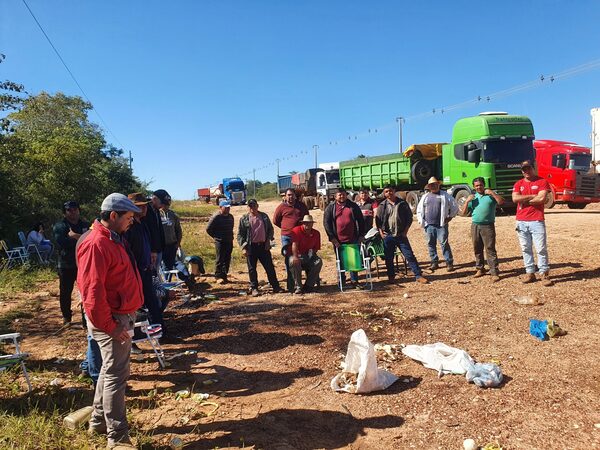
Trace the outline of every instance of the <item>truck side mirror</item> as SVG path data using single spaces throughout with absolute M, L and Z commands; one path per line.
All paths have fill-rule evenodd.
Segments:
M 481 149 L 476 148 L 468 151 L 467 158 L 468 162 L 471 163 L 479 163 L 481 159 Z

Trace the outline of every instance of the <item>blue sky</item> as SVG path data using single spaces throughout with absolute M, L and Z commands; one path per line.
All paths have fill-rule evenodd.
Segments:
M 345 160 L 360 154 L 375 155 L 398 151 L 397 115 L 409 118 L 404 125 L 404 144 L 449 141 L 455 120 L 486 110 L 501 110 L 531 116 L 538 138 L 569 140 L 590 146 L 590 108 L 600 106 L 600 51 L 597 27 L 600 22 L 600 2 L 594 0 L 477 2 L 457 1 L 223 1 L 59 1 L 26 0 L 115 137 L 105 131 L 110 142 L 133 152 L 135 174 L 151 183 L 151 189 L 165 188 L 177 199 L 192 199 L 196 189 L 237 174 L 250 179 L 253 167 L 259 180 L 275 181 L 275 159 L 281 159 L 280 172 L 301 171 L 313 166 L 313 144 L 319 145 L 319 162 Z M 23 83 L 31 94 L 42 91 L 81 95 L 79 90 L 50 47 L 21 0 L 3 0 L 0 15 L 0 53 L 7 55 L 0 67 L 0 78 Z M 537 80 L 542 73 L 546 80 L 514 94 L 439 114 L 444 107 Z M 548 82 L 549 76 L 596 61 L 571 76 Z M 414 117 L 435 109 L 437 113 Z M 90 119 L 100 122 L 94 112 Z

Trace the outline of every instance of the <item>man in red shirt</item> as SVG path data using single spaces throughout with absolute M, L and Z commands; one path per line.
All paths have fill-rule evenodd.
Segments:
M 92 414 L 89 425 L 90 431 L 107 434 L 109 448 L 135 448 L 130 442 L 126 413 L 125 398 L 126 382 L 129 375 L 130 351 L 136 312 L 143 303 L 143 291 L 141 279 L 135 263 L 135 259 L 126 242 L 121 237 L 133 223 L 133 214 L 141 211 L 133 202 L 122 194 L 114 193 L 105 198 L 101 206 L 100 221 L 96 221 L 90 233 L 77 249 L 78 273 L 77 281 L 88 322 L 88 331 L 94 340 L 98 343 L 102 357 L 102 366 L 96 387 Z
M 535 263 L 533 253 L 533 245 L 535 245 L 537 256 L 537 265 L 543 286 L 549 286 L 553 284 L 549 277 L 549 267 L 546 232 L 544 217 L 544 206 L 546 195 L 550 189 L 547 181 L 535 175 L 533 164 L 527 160 L 521 163 L 521 168 L 524 178 L 518 181 L 513 187 L 512 200 L 517 204 L 516 223 L 516 228 L 522 251 L 526 273 L 523 283 L 530 283 L 536 281 L 535 272 Z
M 336 249 L 342 244 L 355 244 L 362 242 L 365 233 L 364 226 L 364 220 L 362 212 L 359 206 L 348 199 L 346 191 L 341 187 L 336 194 L 335 198 L 335 202 L 330 203 L 325 210 L 323 222 L 325 230 L 330 241 Z M 350 272 L 351 283 L 358 289 L 361 287 L 358 282 L 358 272 Z
M 302 220 L 302 224 L 293 228 L 291 233 L 292 241 L 292 253 L 289 259 L 289 263 L 294 281 L 295 288 L 294 293 L 299 294 L 311 291 L 314 287 L 319 277 L 322 266 L 322 260 L 317 254 L 321 247 L 321 242 L 319 230 L 313 229 L 314 221 L 311 215 L 305 215 Z M 307 270 L 307 279 L 302 287 L 302 271 Z
M 273 224 L 281 229 L 281 235 L 282 247 L 284 248 L 292 243 L 291 233 L 292 229 L 300 224 L 303 217 L 309 214 L 308 210 L 304 203 L 298 200 L 295 192 L 292 188 L 286 190 L 284 200 L 276 209 L 273 218 Z

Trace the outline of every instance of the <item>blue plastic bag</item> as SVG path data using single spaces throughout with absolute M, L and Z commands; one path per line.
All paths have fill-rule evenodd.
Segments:
M 530 323 L 529 330 L 530 334 L 535 337 L 542 341 L 548 340 L 548 336 L 547 331 L 548 322 L 534 319 L 530 319 Z

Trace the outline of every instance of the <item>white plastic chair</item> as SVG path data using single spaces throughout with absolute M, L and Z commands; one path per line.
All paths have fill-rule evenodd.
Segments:
M 160 366 L 164 369 L 166 366 L 164 353 L 159 341 L 162 336 L 162 326 L 158 324 L 150 325 L 148 321 L 144 320 L 134 324 L 134 334 L 136 329 L 139 329 L 144 336 L 143 338 L 133 338 L 132 343 L 149 342 L 159 362 Z
M 0 355 L 0 371 L 2 371 L 17 365 L 20 365 L 28 386 L 28 392 L 32 391 L 31 385 L 24 361 L 30 354 L 21 352 L 19 345 L 20 333 L 12 333 L 8 334 L 0 335 L 0 344 L 9 345 L 4 343 L 11 340 L 14 347 L 14 353 L 10 354 Z
M 26 249 L 23 247 L 15 247 L 10 249 L 5 241 L 1 239 L 0 244 L 7 256 L 7 259 L 1 269 L 10 268 L 14 264 L 25 264 L 28 259 Z

